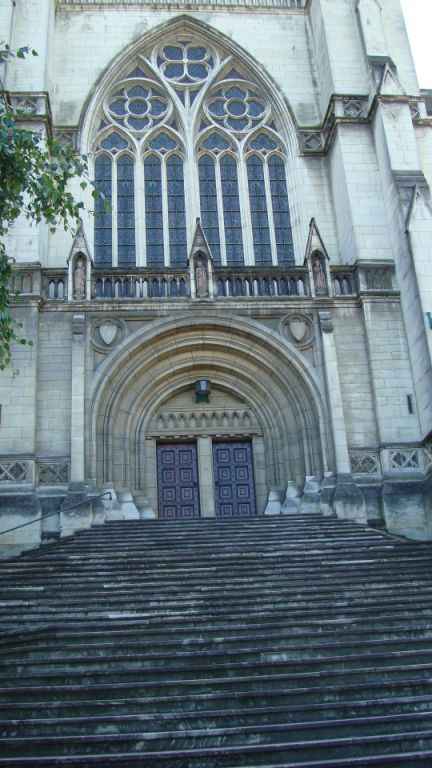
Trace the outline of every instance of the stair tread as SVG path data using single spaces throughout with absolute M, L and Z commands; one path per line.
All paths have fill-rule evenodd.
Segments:
M 113 521 L 0 563 L 0 752 L 0 766 L 160 766 L 164 768 L 259 768 L 386 766 L 404 768 L 432 759 L 432 546 L 398 539 L 355 523 L 313 515 L 233 521 Z

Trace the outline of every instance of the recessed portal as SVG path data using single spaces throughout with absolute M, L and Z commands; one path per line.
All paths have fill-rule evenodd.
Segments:
M 159 517 L 163 519 L 191 519 L 200 517 L 198 474 L 197 449 L 195 442 L 184 443 L 158 444 L 157 450 L 158 486 L 159 508 Z

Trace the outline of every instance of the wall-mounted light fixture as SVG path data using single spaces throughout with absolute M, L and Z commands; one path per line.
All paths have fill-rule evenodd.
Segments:
M 210 382 L 205 379 L 199 379 L 195 384 L 195 399 L 196 403 L 203 403 L 201 402 L 207 403 L 209 402 L 210 388 Z

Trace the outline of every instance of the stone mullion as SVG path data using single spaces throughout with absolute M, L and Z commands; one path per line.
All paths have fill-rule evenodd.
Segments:
M 272 256 L 272 262 L 273 266 L 278 266 L 278 258 L 274 223 L 272 197 L 271 192 L 269 172 L 267 160 L 263 160 L 264 179 L 265 185 L 266 202 L 270 237 Z
M 187 150 L 187 154 L 183 161 L 183 170 L 186 221 L 187 249 L 189 255 L 192 244 L 192 240 L 195 229 L 196 218 L 200 216 L 200 193 L 199 184 L 198 161 L 199 159 L 198 154 L 194 155 L 194 147 L 193 138 L 191 138 L 188 144 Z
M 222 267 L 227 265 L 224 216 L 224 209 L 222 189 L 222 185 L 219 160 L 215 159 L 215 174 L 217 198 L 217 203 L 219 227 L 221 262 Z
M 247 168 L 244 156 L 242 156 L 238 165 L 238 176 L 239 194 L 242 223 L 244 258 L 245 265 L 255 266 L 255 257 L 253 240 L 252 219 L 250 207 L 249 188 L 247 172 Z
M 212 439 L 207 436 L 202 436 L 197 439 L 199 478 L 200 504 L 200 512 L 202 517 L 207 518 L 215 517 L 215 495 L 213 469 L 213 456 Z
M 144 182 L 144 165 L 142 156 L 139 153 L 135 159 L 134 170 L 135 168 L 135 222 L 136 244 L 136 265 L 144 267 L 147 265 L 146 242 L 146 228 Z
M 112 267 L 118 267 L 118 233 L 117 218 L 118 214 L 117 195 L 117 162 L 113 158 L 112 163 L 111 195 L 112 221 Z
M 169 212 L 168 208 L 167 175 L 167 168 L 166 159 L 165 157 L 161 159 L 161 180 L 162 202 L 163 231 L 164 253 L 164 267 L 170 267 L 170 254 L 169 231 Z

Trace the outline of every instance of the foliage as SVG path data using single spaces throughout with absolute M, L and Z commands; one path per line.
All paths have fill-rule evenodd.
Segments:
M 50 136 L 22 126 L 23 121 L 29 121 L 28 112 L 12 108 L 9 95 L 0 84 L 0 369 L 7 367 L 11 360 L 11 346 L 13 342 L 29 344 L 19 333 L 20 325 L 13 320 L 10 309 L 14 296 L 10 290 L 12 264 L 6 252 L 5 239 L 12 224 L 22 215 L 34 224 L 46 221 L 52 233 L 61 224 L 65 230 L 75 229 L 80 224 L 80 214 L 84 204 L 75 200 L 69 188 L 71 180 L 79 178 L 81 189 L 87 188 L 87 159 L 76 155 L 71 147 L 62 145 Z M 30 54 L 36 56 L 36 51 L 24 47 L 13 53 L 7 45 L 0 44 L 0 65 L 15 56 L 22 59 Z M 97 196 L 93 189 L 92 196 Z

